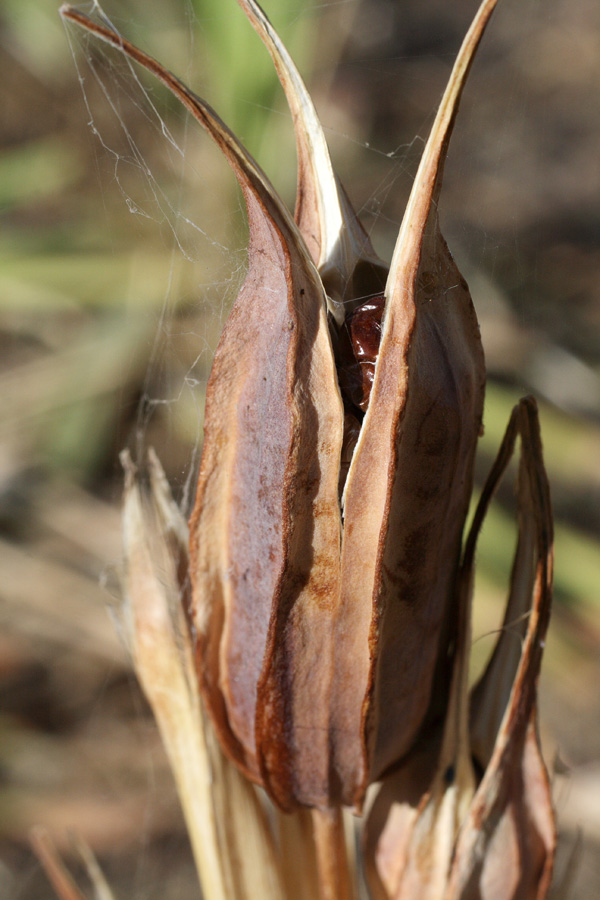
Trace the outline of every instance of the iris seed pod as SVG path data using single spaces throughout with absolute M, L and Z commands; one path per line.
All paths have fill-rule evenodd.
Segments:
M 207 389 L 204 443 L 191 531 L 192 612 L 196 631 L 198 673 L 203 697 L 227 754 L 284 809 L 346 805 L 360 809 L 367 785 L 410 751 L 428 709 L 441 638 L 454 614 L 454 591 L 463 527 L 471 492 L 474 451 L 481 424 L 485 371 L 477 321 L 468 290 L 440 233 L 437 209 L 444 163 L 460 97 L 477 47 L 496 1 L 483 1 L 460 51 L 421 160 L 389 269 L 376 256 L 332 168 L 323 133 L 307 90 L 271 25 L 254 0 L 238 0 L 272 56 L 291 109 L 298 146 L 299 171 L 296 222 L 261 169 L 214 111 L 161 65 L 107 27 L 66 6 L 62 14 L 112 44 L 153 73 L 175 94 L 224 152 L 243 190 L 249 221 L 248 272 L 220 339 Z

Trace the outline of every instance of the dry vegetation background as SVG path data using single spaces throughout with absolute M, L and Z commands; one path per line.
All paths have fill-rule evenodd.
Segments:
M 243 267 L 244 221 L 232 175 L 205 138 L 155 86 L 145 85 L 175 139 L 185 148 L 185 162 L 156 127 L 130 75 L 112 58 L 108 81 L 133 138 L 168 203 L 200 227 L 161 213 L 115 118 L 85 64 L 99 53 L 62 28 L 54 0 L 3 0 L 0 10 L 0 850 L 0 896 L 9 900 L 40 900 L 53 896 L 27 843 L 30 826 L 43 823 L 65 849 L 78 833 L 97 851 L 118 899 L 197 898 L 191 856 L 161 746 L 109 612 L 118 597 L 120 449 L 154 444 L 183 503 L 187 503 L 199 446 L 203 389 L 218 331 Z M 442 198 L 442 220 L 448 242 L 469 282 L 482 325 L 490 379 L 477 479 L 486 472 L 515 398 L 529 391 L 538 396 L 557 521 L 555 606 L 541 686 L 542 723 L 550 766 L 556 770 L 556 801 L 564 839 L 561 872 L 579 829 L 583 832 L 576 873 L 560 896 L 594 900 L 600 893 L 600 145 L 600 5 L 594 0 L 501 0 L 473 70 L 453 140 Z M 338 170 L 382 254 L 389 257 L 419 154 L 457 48 L 475 8 L 475 0 L 363 0 L 325 4 L 310 0 L 265 0 L 264 6 L 304 72 L 329 135 Z M 264 51 L 233 0 L 106 0 L 105 9 L 120 29 L 189 81 L 241 135 L 288 199 L 293 196 L 295 163 L 290 121 Z M 476 636 L 496 628 L 512 552 L 511 485 L 505 486 L 481 541 Z M 480 665 L 492 641 L 484 636 L 474 644 L 474 666 Z M 86 109 L 68 37 L 85 83 Z M 123 99 L 118 85 L 131 86 L 133 102 Z M 177 249 L 168 218 L 187 253 Z M 88 127 L 90 112 L 103 143 Z

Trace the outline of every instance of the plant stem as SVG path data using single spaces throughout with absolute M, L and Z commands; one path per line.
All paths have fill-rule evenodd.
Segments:
M 320 891 L 320 900 L 353 900 L 354 896 L 349 870 L 347 854 L 343 818 L 341 808 L 337 807 L 331 809 L 321 810 L 317 809 L 313 810 L 313 823 Z

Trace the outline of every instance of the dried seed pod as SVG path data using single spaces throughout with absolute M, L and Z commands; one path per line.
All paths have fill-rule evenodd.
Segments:
M 551 602 L 552 564 L 552 518 L 535 402 L 528 397 L 515 408 L 501 449 L 484 489 L 468 539 L 458 585 L 461 616 L 450 701 L 438 752 L 435 736 L 384 782 L 366 827 L 366 864 L 373 896 L 381 900 L 543 900 L 549 888 L 556 841 L 554 820 L 547 773 L 541 756 L 536 727 L 536 690 Z M 513 453 L 517 433 L 521 438 L 521 462 L 517 489 L 519 533 L 504 626 L 486 671 L 468 701 L 468 675 L 469 625 L 475 546 L 488 505 Z M 475 790 L 473 760 L 483 776 Z M 427 779 L 435 753 L 439 752 L 434 777 Z M 523 645 L 516 640 L 514 628 L 523 632 Z
M 484 367 L 477 323 L 468 292 L 439 233 L 436 210 L 444 159 L 460 95 L 473 55 L 495 3 L 483 3 L 461 51 L 424 154 L 398 240 L 386 286 L 386 304 L 382 340 L 371 397 L 348 474 L 345 493 L 341 594 L 335 620 L 335 664 L 331 689 L 330 734 L 332 780 L 327 801 L 360 805 L 367 781 L 409 749 L 426 711 L 442 623 L 446 615 L 471 485 L 473 455 L 481 419 Z M 253 0 L 240 0 L 272 55 L 294 116 L 300 161 L 299 194 L 310 196 L 319 214 L 309 221 L 326 222 L 319 234 L 335 235 L 329 246 L 357 246 L 346 236 L 355 234 L 356 219 L 333 173 L 318 120 L 294 66 Z M 270 744 L 274 733 L 282 734 L 281 745 L 294 753 L 286 773 L 309 771 L 315 764 L 307 722 L 293 710 L 291 678 L 281 679 L 281 660 L 294 673 L 294 631 L 284 617 L 276 641 L 278 665 L 266 659 L 266 683 L 281 698 L 279 710 L 260 729 Z M 322 245 L 317 258 L 324 285 L 333 265 Z M 345 272 L 341 283 L 350 284 L 363 259 Z M 295 793 L 290 782 L 274 791 L 280 798 Z M 349 297 L 350 311 L 360 301 Z M 374 280 L 367 293 L 378 291 Z
M 244 193 L 249 221 L 248 273 L 219 343 L 207 391 L 204 445 L 191 531 L 191 573 L 199 675 L 203 696 L 226 750 L 248 776 L 261 783 L 280 807 L 349 805 L 360 808 L 367 784 L 411 749 L 428 707 L 442 628 L 452 614 L 452 592 L 471 487 L 473 458 L 481 421 L 485 372 L 478 327 L 468 290 L 439 231 L 437 207 L 444 161 L 462 89 L 495 0 L 484 1 L 463 44 L 421 161 L 387 277 L 380 343 L 368 405 L 349 461 L 359 417 L 343 413 L 352 400 L 340 394 L 337 351 L 344 315 L 381 292 L 385 274 L 334 173 L 314 107 L 290 58 L 255 0 L 239 0 L 273 57 L 293 114 L 299 151 L 297 226 L 261 169 L 210 107 L 155 61 L 109 29 L 66 7 L 62 14 L 116 46 L 161 79 L 208 132 L 230 162 Z
M 368 407 L 373 381 L 376 361 L 379 353 L 385 298 L 379 295 L 357 307 L 347 316 L 340 334 L 338 349 L 338 378 L 342 395 L 355 410 L 364 413 Z

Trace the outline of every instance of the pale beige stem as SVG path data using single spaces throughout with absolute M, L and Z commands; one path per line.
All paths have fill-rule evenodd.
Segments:
M 354 900 L 354 892 L 349 869 L 343 818 L 341 808 L 337 807 L 332 809 L 322 810 L 317 809 L 313 810 L 313 824 L 316 849 L 320 895 L 319 900 Z
M 198 689 L 193 648 L 184 612 L 184 587 L 178 578 L 182 560 L 187 561 L 187 527 L 173 499 L 157 457 L 149 453 L 150 491 L 143 490 L 136 468 L 127 454 L 122 457 L 126 473 L 124 513 L 125 593 L 124 620 L 137 675 L 158 724 L 179 793 L 205 900 L 281 900 L 284 896 L 272 837 L 265 814 L 253 787 L 223 755 L 211 726 L 205 720 Z
M 276 829 L 280 858 L 285 900 L 316 900 L 319 896 L 319 880 L 316 847 L 314 837 L 313 816 L 308 808 L 300 808 L 291 814 L 275 810 Z

